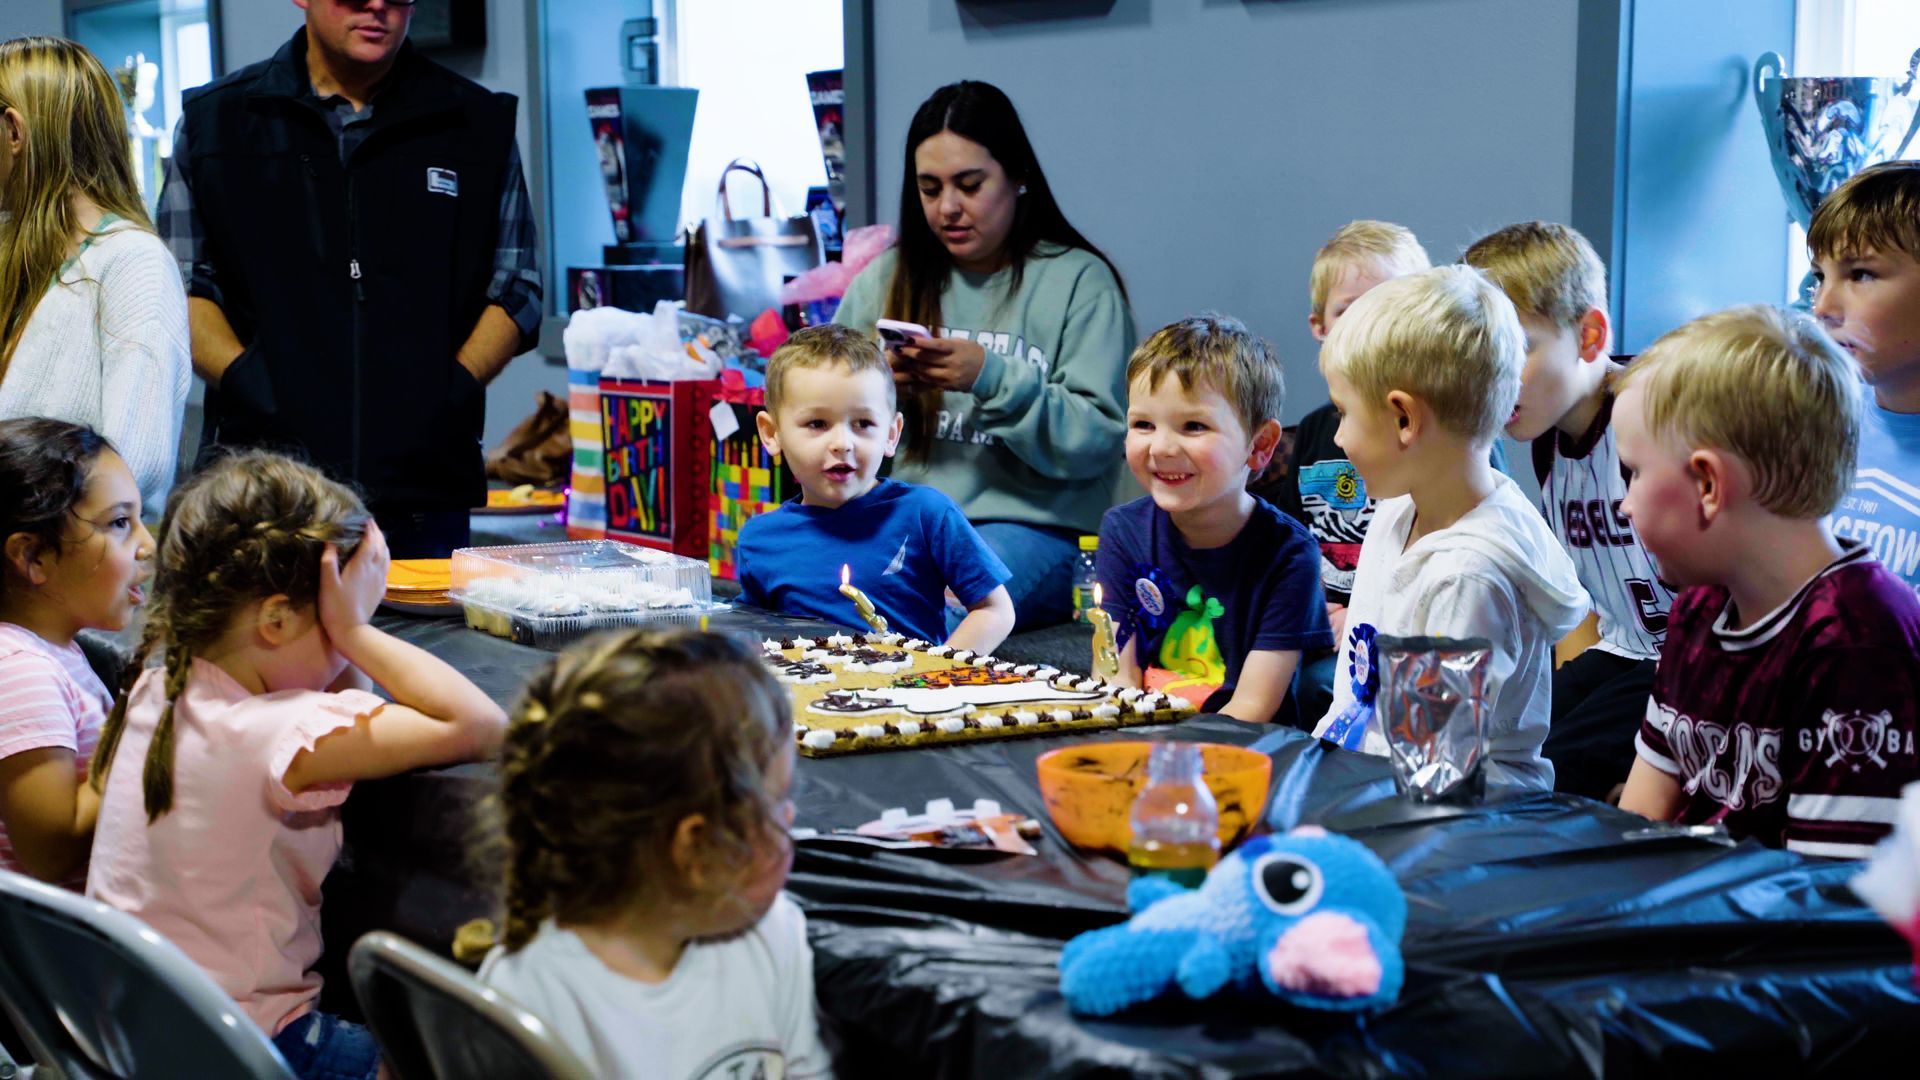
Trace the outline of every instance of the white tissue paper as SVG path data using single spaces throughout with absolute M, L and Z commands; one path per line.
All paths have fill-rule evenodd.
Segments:
M 1897 808 L 1892 832 L 1878 844 L 1863 871 L 1850 882 L 1853 891 L 1915 946 L 1916 964 L 1920 964 L 1920 781 L 1905 785 Z
M 638 313 L 605 306 L 573 312 L 562 336 L 570 369 L 596 372 L 608 378 L 664 381 L 717 378 L 723 365 L 720 357 L 701 343 L 685 344 L 680 327 L 681 303 L 662 300 L 652 313 Z

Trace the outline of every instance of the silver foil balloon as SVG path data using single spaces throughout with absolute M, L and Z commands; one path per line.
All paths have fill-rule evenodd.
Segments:
M 1477 802 L 1485 795 L 1487 750 L 1485 682 L 1492 655 L 1491 643 L 1482 638 L 1393 637 L 1382 635 L 1377 641 L 1382 672 L 1377 704 L 1398 790 L 1418 802 Z
M 1756 61 L 1753 87 L 1776 175 L 1790 213 L 1804 228 L 1822 200 L 1847 179 L 1871 165 L 1902 158 L 1920 125 L 1920 98 L 1915 92 L 1920 53 L 1915 51 L 1903 82 L 1888 78 L 1788 77 L 1782 57 L 1770 51 Z M 1813 282 L 1810 274 L 1801 284 L 1801 307 L 1811 306 Z

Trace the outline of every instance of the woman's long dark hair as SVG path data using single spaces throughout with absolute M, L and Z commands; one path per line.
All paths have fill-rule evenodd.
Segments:
M 1066 219 L 1053 194 L 1015 107 L 1004 92 L 987 82 L 962 81 L 939 88 L 920 106 L 911 123 L 905 143 L 898 230 L 898 254 L 886 305 L 886 317 L 920 323 L 931 328 L 941 326 L 940 298 L 953 270 L 952 258 L 926 221 L 918 189 L 916 151 L 924 141 L 946 130 L 983 146 L 1006 172 L 1009 182 L 1027 189 L 1017 200 L 1007 243 L 1011 276 L 1009 296 L 1021 287 L 1026 262 L 1041 243 L 1085 250 L 1105 262 L 1126 296 L 1117 266 Z M 922 455 L 932 437 L 941 391 L 924 389 L 901 400 L 906 422 L 901 453 L 908 458 Z

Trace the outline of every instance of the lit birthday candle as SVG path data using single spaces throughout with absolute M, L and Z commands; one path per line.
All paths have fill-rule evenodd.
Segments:
M 1095 668 L 1094 674 L 1104 680 L 1111 681 L 1118 676 L 1119 664 L 1115 645 L 1113 625 L 1110 615 L 1103 610 L 1103 587 L 1096 582 L 1094 593 L 1094 605 L 1086 611 L 1086 615 L 1094 630 L 1093 644 Z
M 888 624 L 886 619 L 878 613 L 867 596 L 850 582 L 850 569 L 848 565 L 843 564 L 841 577 L 842 581 L 839 591 L 854 602 L 859 614 L 877 635 L 888 633 Z

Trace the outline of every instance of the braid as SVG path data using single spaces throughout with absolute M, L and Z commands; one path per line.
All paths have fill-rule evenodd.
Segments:
M 552 700 L 559 664 L 548 666 L 529 684 L 502 749 L 502 785 L 496 800 L 507 851 L 502 942 L 509 951 L 516 951 L 530 941 L 552 910 L 554 887 L 538 820 L 536 786 L 537 775 L 549 748 L 547 735 L 552 729 L 547 701 Z
M 88 779 L 97 794 L 103 792 L 106 779 L 124 727 L 131 694 L 155 646 L 164 636 L 164 619 L 155 614 L 146 621 L 138 647 L 123 671 L 112 709 L 103 726 L 88 771 Z
M 184 646 L 170 644 L 166 652 L 166 702 L 158 720 L 150 743 L 143 773 L 145 805 L 151 823 L 170 810 L 173 790 L 174 723 L 176 700 L 184 690 L 191 668 L 192 653 Z

